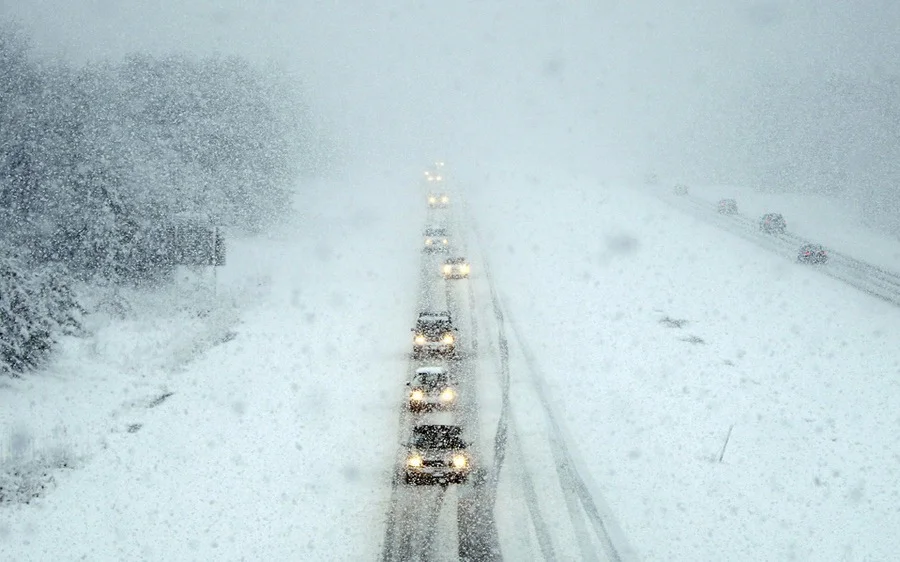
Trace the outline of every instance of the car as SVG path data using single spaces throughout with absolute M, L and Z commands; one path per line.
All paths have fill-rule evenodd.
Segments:
M 413 342 L 413 355 L 418 357 L 430 355 L 454 356 L 456 352 L 456 329 L 453 325 L 449 311 L 423 311 L 417 317 L 416 326 L 412 329 L 414 333 Z
M 717 202 L 717 211 L 721 214 L 733 215 L 738 213 L 738 209 L 736 200 L 732 199 L 723 199 Z
M 450 201 L 449 194 L 435 192 L 428 195 L 428 203 L 430 208 L 445 208 L 449 206 Z
M 801 263 L 814 264 L 823 264 L 828 261 L 829 257 L 824 247 L 818 244 L 809 243 L 799 247 L 797 261 Z
M 426 183 L 431 184 L 442 182 L 445 180 L 444 167 L 445 163 L 441 161 L 438 161 L 433 163 L 424 173 Z
M 450 240 L 446 229 L 442 227 L 431 227 L 424 230 L 424 244 L 423 251 L 430 253 L 441 252 L 448 252 L 450 248 Z
M 675 184 L 672 192 L 676 195 L 689 195 L 689 187 L 685 184 Z
M 468 449 L 468 443 L 462 439 L 462 429 L 459 425 L 430 424 L 413 426 L 411 440 L 405 444 L 406 448 L 403 471 L 405 484 L 438 484 L 447 485 L 452 483 L 461 484 L 466 482 L 472 470 L 472 461 Z
M 767 233 L 774 234 L 783 234 L 786 230 L 786 222 L 783 216 L 778 213 L 766 213 L 761 218 L 759 224 L 760 230 Z
M 468 278 L 470 273 L 470 265 L 464 257 L 457 257 L 453 258 L 447 258 L 441 268 L 441 273 L 445 279 L 455 279 Z
M 458 394 L 457 386 L 454 379 L 443 367 L 436 366 L 418 367 L 412 380 L 406 383 L 409 390 L 407 401 L 407 408 L 412 411 L 421 411 L 437 409 L 450 409 L 455 407 Z

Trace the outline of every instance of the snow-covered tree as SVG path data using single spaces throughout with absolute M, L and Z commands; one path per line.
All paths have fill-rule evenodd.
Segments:
M 272 69 L 265 71 L 240 58 L 134 55 L 120 62 L 93 63 L 78 68 L 63 64 L 39 64 L 29 58 L 28 39 L 15 27 L 0 24 L 0 238 L 3 369 L 10 373 L 36 364 L 53 342 L 54 334 L 72 327 L 68 314 L 77 309 L 66 279 L 110 283 L 166 279 L 176 264 L 170 235 L 174 225 L 193 227 L 225 226 L 252 232 L 262 230 L 284 215 L 299 172 L 313 169 L 322 158 L 306 109 L 297 96 L 300 88 Z

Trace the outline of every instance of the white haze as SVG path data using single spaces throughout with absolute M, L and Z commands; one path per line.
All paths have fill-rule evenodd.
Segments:
M 416 166 L 435 157 L 446 158 L 459 167 L 516 165 L 522 162 L 615 178 L 640 178 L 651 171 L 668 180 L 736 184 L 775 190 L 821 191 L 859 200 L 882 225 L 900 209 L 900 50 L 900 4 L 892 0 L 824 1 L 677 0 L 480 2 L 322 1 L 155 0 L 145 2 L 4 0 L 0 13 L 20 20 L 31 33 L 40 52 L 80 60 L 114 57 L 133 51 L 231 52 L 277 63 L 305 80 L 313 106 L 348 141 L 347 154 L 388 168 Z

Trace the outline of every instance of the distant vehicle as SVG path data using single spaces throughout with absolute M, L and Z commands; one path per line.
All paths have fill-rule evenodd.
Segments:
M 440 252 L 443 253 L 448 252 L 450 248 L 450 243 L 448 234 L 446 229 L 441 227 L 431 227 L 424 230 L 424 244 L 423 251 L 430 253 Z
M 432 355 L 454 356 L 456 352 L 456 329 L 453 325 L 449 311 L 434 312 L 430 311 L 419 312 L 415 328 L 411 329 L 414 333 L 413 344 L 413 355 L 417 357 Z
M 783 216 L 779 213 L 766 213 L 761 217 L 759 225 L 760 229 L 764 232 L 772 234 L 778 233 L 779 234 L 783 234 L 786 230 L 786 222 Z
M 685 184 L 675 184 L 673 191 L 674 195 L 688 195 L 689 191 L 689 187 Z
M 738 213 L 737 203 L 735 199 L 723 199 L 717 202 L 717 210 L 720 214 L 733 215 Z
M 465 483 L 471 471 L 471 461 L 468 451 L 468 443 L 462 439 L 462 428 L 457 425 L 418 425 L 413 428 L 411 441 L 407 445 L 404 469 L 404 479 L 406 484 L 436 484 Z
M 430 208 L 445 208 L 449 206 L 450 200 L 449 196 L 445 193 L 432 193 L 428 195 L 428 203 Z
M 470 273 L 470 265 L 464 257 L 456 257 L 454 258 L 448 258 L 442 266 L 441 270 L 442 274 L 445 279 L 455 279 L 468 278 Z
M 801 263 L 812 264 L 825 264 L 828 260 L 828 254 L 824 247 L 818 244 L 805 244 L 799 248 L 797 261 Z
M 421 411 L 433 409 L 449 409 L 455 406 L 458 393 L 456 383 L 444 367 L 431 366 L 418 368 L 413 379 L 407 383 L 409 390 L 407 405 L 411 411 Z
M 445 163 L 441 161 L 437 161 L 424 172 L 426 182 L 431 184 L 444 181 L 444 169 Z

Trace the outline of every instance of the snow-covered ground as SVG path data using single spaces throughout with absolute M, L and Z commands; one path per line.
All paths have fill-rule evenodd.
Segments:
M 542 189 L 531 180 L 508 178 L 470 190 L 472 208 L 486 231 L 486 247 L 513 320 L 530 343 L 579 450 L 641 559 L 678 560 L 746 559 L 889 560 L 900 546 L 895 529 L 900 528 L 900 467 L 899 462 L 900 352 L 894 342 L 900 323 L 896 309 L 681 214 L 642 190 L 605 188 L 587 180 L 540 178 Z
M 236 244 L 219 279 L 221 292 L 251 297 L 223 306 L 238 311 L 224 322 L 234 333 L 197 348 L 194 344 L 204 329 L 154 319 L 113 323 L 88 342 L 73 343 L 47 371 L 3 387 L 3 426 L 16 435 L 16 453 L 32 435 L 68 435 L 83 458 L 76 470 L 55 471 L 56 488 L 34 503 L 0 508 L 0 560 L 133 559 L 365 559 L 378 550 L 386 510 L 396 436 L 396 392 L 403 378 L 409 321 L 414 315 L 419 222 L 398 219 L 424 214 L 419 199 L 386 180 L 377 186 L 327 185 L 305 188 L 298 202 L 297 220 L 271 238 Z M 150 409 L 153 399 L 169 391 L 172 395 Z
M 485 245 L 470 249 L 478 261 L 489 261 L 508 325 L 507 335 L 531 351 L 582 471 L 586 471 L 641 560 L 890 560 L 899 547 L 900 353 L 893 344 L 900 322 L 896 309 L 668 207 L 644 190 L 608 188 L 587 180 L 508 174 L 474 184 L 466 193 Z M 68 343 L 48 370 L 0 388 L 7 451 L 23 457 L 62 443 L 79 459 L 75 470 L 55 470 L 56 488 L 31 504 L 0 507 L 0 560 L 215 559 L 344 560 L 377 558 L 383 537 L 398 430 L 397 401 L 407 367 L 408 331 L 415 312 L 423 202 L 412 181 L 381 179 L 310 186 L 298 198 L 297 220 L 265 240 L 236 241 L 217 282 L 221 304 L 204 318 L 177 311 L 185 295 L 200 298 L 192 284 L 176 294 L 145 296 L 142 305 L 154 309 L 126 320 L 95 318 L 95 338 Z M 553 480 L 552 452 L 543 452 L 547 430 L 519 353 L 511 343 L 512 414 L 519 451 L 501 477 L 530 470 L 539 507 L 569 510 Z M 508 553 L 540 555 L 515 484 L 500 481 L 498 527 Z M 485 361 L 481 372 L 494 376 L 496 342 L 482 271 L 474 270 L 473 280 Z M 480 382 L 484 434 L 498 414 L 496 382 Z M 577 538 L 587 531 L 547 518 L 544 531 Z

